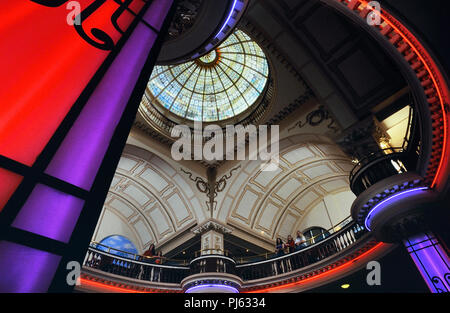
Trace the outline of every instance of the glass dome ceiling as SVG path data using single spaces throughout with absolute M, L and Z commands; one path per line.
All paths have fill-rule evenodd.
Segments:
M 269 69 L 267 60 L 262 50 L 250 37 L 240 30 L 235 30 L 219 47 L 207 54 L 195 60 L 181 64 L 165 66 L 155 66 L 148 84 L 148 89 L 153 105 L 159 105 L 179 116 L 191 120 L 209 122 L 223 120 L 233 117 L 243 112 L 255 104 L 267 84 Z

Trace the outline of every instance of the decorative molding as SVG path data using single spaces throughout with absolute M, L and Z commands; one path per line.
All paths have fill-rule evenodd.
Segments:
M 327 126 L 327 128 L 333 130 L 334 133 L 337 133 L 339 131 L 339 127 L 337 126 L 333 116 L 330 113 L 325 107 L 326 106 L 321 105 L 318 109 L 312 111 L 306 116 L 306 120 L 304 121 L 301 120 L 294 124 L 295 125 L 287 130 L 290 131 L 294 129 L 295 128 L 302 128 L 308 124 L 313 127 L 320 125 L 323 121 L 328 120 L 329 120 L 329 122 Z
M 195 234 L 198 235 L 198 234 L 202 234 L 210 230 L 214 230 L 224 234 L 230 233 L 234 230 L 228 226 L 225 225 L 214 220 L 208 220 L 208 221 L 190 230 Z
M 180 168 L 181 171 L 187 174 L 189 179 L 195 183 L 198 190 L 199 191 L 206 194 L 209 200 L 210 201 L 206 201 L 207 206 L 211 213 L 212 218 L 212 213 L 215 209 L 217 205 L 217 201 L 215 200 L 219 192 L 221 192 L 225 189 L 227 184 L 227 180 L 231 178 L 234 171 L 235 171 L 242 166 L 240 165 L 230 170 L 229 174 L 225 174 L 218 180 L 216 180 L 216 168 L 208 168 L 208 181 L 206 181 L 202 178 L 197 176 L 194 179 L 192 173 Z

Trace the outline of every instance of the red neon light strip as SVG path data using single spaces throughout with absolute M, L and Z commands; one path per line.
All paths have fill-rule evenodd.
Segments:
M 422 62 L 432 80 L 438 95 L 441 107 L 444 126 L 443 146 L 442 151 L 441 159 L 436 172 L 435 176 L 431 185 L 431 189 L 435 187 L 441 171 L 443 167 L 447 162 L 445 162 L 446 158 L 446 154 L 448 129 L 447 130 L 448 125 L 447 118 L 445 114 L 445 104 L 440 89 L 437 87 L 439 86 L 433 74 L 424 57 L 415 46 L 416 45 L 420 47 L 424 51 L 426 51 L 417 38 L 405 28 L 405 30 L 401 30 L 391 22 L 390 23 L 389 19 L 396 20 L 401 26 L 402 24 L 389 14 L 385 12 L 380 12 L 381 18 L 382 16 L 384 22 L 394 29 L 408 44 L 413 50 Z M 436 72 L 440 73 L 436 66 L 433 64 L 432 59 L 429 55 L 426 55 L 427 59 L 436 67 Z M 403 32 L 404 31 L 414 39 L 414 45 Z M 364 0 L 359 0 L 363 5 L 368 6 L 368 2 Z
M 337 271 L 341 271 L 350 266 L 356 261 L 372 253 L 386 245 L 386 244 L 382 243 L 378 243 L 377 245 L 354 259 L 349 261 L 344 264 L 333 269 L 327 271 L 323 273 L 310 277 L 300 281 L 291 283 L 285 284 L 281 286 L 273 287 L 251 291 L 247 291 L 242 293 L 265 293 L 277 290 L 280 290 L 299 285 L 304 284 L 308 282 L 313 281 L 317 279 L 322 278 L 336 272 Z
M 352 265 L 356 261 L 365 256 L 374 252 L 386 245 L 382 243 L 378 243 L 376 246 L 367 251 L 356 258 L 340 266 L 328 271 L 323 273 L 303 280 L 298 282 L 286 284 L 281 286 L 268 288 L 254 291 L 243 292 L 246 293 L 261 293 L 288 288 L 294 286 L 306 283 L 307 282 L 318 279 L 331 274 L 339 270 L 340 271 Z M 113 286 L 107 285 L 103 283 L 96 282 L 88 280 L 89 279 L 80 278 L 81 285 L 89 286 L 111 291 L 123 293 L 156 293 L 149 291 L 140 291 Z
M 149 293 L 151 292 L 140 291 L 113 286 L 107 285 L 102 283 L 91 281 L 87 279 L 80 278 L 80 281 L 82 286 L 84 285 L 112 291 L 116 292 L 127 293 Z
M 85 285 L 102 289 L 106 291 L 106 290 L 123 293 L 169 293 L 174 292 L 172 293 L 176 293 L 179 291 L 173 290 L 169 290 L 157 289 L 160 291 L 140 291 L 132 289 L 123 288 L 121 287 L 111 286 L 103 283 L 97 282 L 82 278 L 80 278 L 80 280 L 81 286 Z

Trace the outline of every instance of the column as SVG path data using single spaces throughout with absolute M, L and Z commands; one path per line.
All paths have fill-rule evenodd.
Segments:
M 427 284 L 432 293 L 439 293 L 450 292 L 450 260 L 448 255 L 434 234 L 430 232 L 427 232 L 422 234 L 411 237 L 403 241 L 406 248 L 423 278 Z
M 201 236 L 201 248 L 200 255 L 208 255 L 212 254 L 221 255 L 225 255 L 227 254 L 224 247 L 224 234 L 231 233 L 232 229 L 230 227 L 226 226 L 214 219 L 210 219 L 205 222 L 191 230 L 195 234 Z
M 208 255 L 213 254 L 220 255 L 224 255 L 224 253 L 223 234 L 215 230 L 209 230 L 201 235 L 201 255 Z

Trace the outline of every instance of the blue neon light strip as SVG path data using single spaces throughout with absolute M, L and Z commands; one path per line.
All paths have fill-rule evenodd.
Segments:
M 380 208 L 381 205 L 398 197 L 405 194 L 417 191 L 421 191 L 429 188 L 427 187 L 418 187 L 420 188 L 416 188 L 404 191 L 393 195 L 385 199 L 376 205 L 368 214 L 365 220 L 365 223 L 364 223 L 367 230 L 371 231 L 371 230 L 368 225 L 369 225 L 370 220 L 375 211 Z
M 185 293 L 190 293 L 195 290 L 210 288 L 217 288 L 226 289 L 231 291 L 234 293 L 239 293 L 238 289 L 237 289 L 234 287 L 226 285 L 216 284 L 209 284 L 205 285 L 200 285 L 191 287 L 186 290 Z
M 232 13 L 233 13 L 237 3 L 237 0 L 235 0 L 228 16 L 225 22 L 217 34 L 216 37 L 220 34 L 228 23 L 232 15 Z

